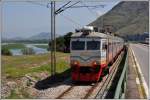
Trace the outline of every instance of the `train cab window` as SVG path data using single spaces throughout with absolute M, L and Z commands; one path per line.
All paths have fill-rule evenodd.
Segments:
M 87 41 L 87 50 L 100 50 L 100 41 Z
M 85 48 L 85 41 L 72 41 L 71 45 L 71 49 L 74 50 L 84 50 Z

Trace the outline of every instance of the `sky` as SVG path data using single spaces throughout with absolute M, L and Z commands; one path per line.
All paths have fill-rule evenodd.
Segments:
M 21 0 L 20 1 L 8 2 L 3 2 L 2 7 L 2 37 L 11 38 L 16 37 L 20 37 L 27 38 L 34 35 L 38 34 L 42 32 L 50 32 L 50 30 L 51 24 L 50 26 L 51 20 L 51 12 L 50 5 L 48 9 L 47 7 L 47 3 L 49 2 L 20 2 Z M 77 6 L 81 6 L 86 5 L 86 6 L 90 5 L 105 5 L 103 9 L 103 7 L 99 7 L 94 9 L 85 7 L 86 8 L 74 8 L 68 9 L 56 16 L 56 34 L 60 35 L 64 35 L 66 33 L 71 31 L 73 33 L 76 28 L 80 28 L 90 23 L 100 16 L 109 11 L 113 7 L 120 2 L 116 1 L 112 2 L 101 2 L 97 1 L 93 2 L 86 2 L 84 1 L 79 3 L 75 5 Z M 62 2 L 56 2 L 56 9 L 57 9 L 68 2 L 60 1 Z M 76 2 L 74 2 L 69 3 L 72 4 Z

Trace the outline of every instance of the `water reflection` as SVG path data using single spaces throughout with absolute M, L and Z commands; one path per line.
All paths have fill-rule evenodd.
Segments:
M 48 50 L 46 49 L 37 47 L 32 44 L 26 44 L 24 45 L 28 48 L 34 49 L 32 50 L 36 53 L 34 54 L 43 54 L 48 52 Z M 10 51 L 14 57 L 15 56 L 18 55 L 16 56 L 20 55 L 23 55 L 22 49 L 10 49 Z
M 23 55 L 22 50 L 20 49 L 10 49 L 10 51 L 13 56 L 18 55 Z
M 37 54 L 43 54 L 48 52 L 47 49 L 41 48 L 39 48 L 35 46 L 30 44 L 26 44 L 27 49 L 28 48 L 32 48 L 36 55 Z

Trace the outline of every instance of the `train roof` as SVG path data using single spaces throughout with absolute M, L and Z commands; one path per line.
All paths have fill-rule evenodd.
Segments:
M 73 33 L 71 37 L 72 38 L 78 38 L 91 37 L 95 37 L 104 38 L 108 38 L 112 39 L 116 41 L 119 40 L 119 41 L 123 41 L 123 39 L 119 37 L 111 35 L 98 32 L 91 32 L 88 34 L 84 35 L 83 32 L 76 32 L 78 33 Z
M 94 37 L 107 38 L 107 34 L 96 32 L 92 32 L 86 35 L 85 36 L 82 32 L 79 32 L 72 34 L 71 38 L 72 36 L 72 38 L 76 37 L 80 38 L 78 37 Z

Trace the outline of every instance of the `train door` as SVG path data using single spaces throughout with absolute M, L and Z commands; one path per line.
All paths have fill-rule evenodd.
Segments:
M 115 41 L 116 41 L 114 37 L 113 42 L 113 51 L 112 49 L 113 53 L 113 63 L 115 61 L 116 53 L 116 45 Z
M 117 44 L 115 40 L 114 45 L 115 55 L 115 59 L 116 61 L 117 51 Z
M 109 70 L 107 65 L 108 59 L 108 43 L 107 39 L 102 39 L 101 46 L 101 66 L 103 71 L 101 72 L 103 72 L 102 75 L 103 76 L 104 76 L 109 73 Z
M 107 62 L 107 40 L 106 39 L 102 39 L 101 46 L 101 66 L 104 67 L 106 66 Z
M 108 63 L 109 65 L 112 61 L 113 56 L 112 55 L 113 51 L 112 53 L 112 39 L 110 37 L 108 45 Z

